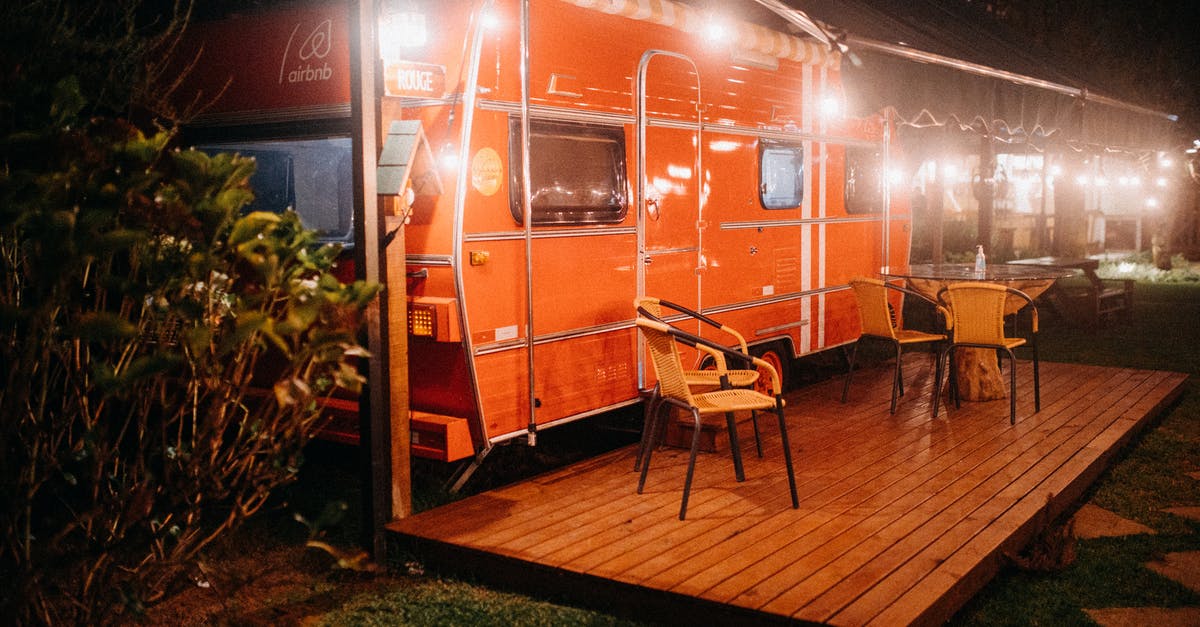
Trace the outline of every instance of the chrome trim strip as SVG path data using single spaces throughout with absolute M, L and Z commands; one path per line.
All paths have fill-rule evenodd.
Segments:
M 813 141 L 853 146 L 878 147 L 882 143 L 850 137 L 776 128 L 751 127 L 724 122 L 705 121 L 701 123 L 699 130 L 703 132 L 724 133 L 790 141 Z M 621 113 L 579 110 L 563 107 L 540 105 L 530 105 L 529 110 L 532 116 L 542 119 L 613 125 L 631 125 L 636 123 L 636 116 Z M 516 114 L 520 112 L 520 103 L 482 99 L 477 104 L 478 109 Z M 647 125 L 696 130 L 696 123 L 661 118 L 647 118 Z
M 541 119 L 584 122 L 597 124 L 620 125 L 633 124 L 635 120 L 634 116 L 626 114 L 592 111 L 583 111 L 576 109 L 530 104 L 529 109 L 531 116 Z M 511 114 L 516 114 L 520 112 L 520 104 L 515 102 L 481 99 L 476 106 L 482 110 L 505 112 Z
M 500 342 L 482 343 L 477 345 L 474 354 L 476 357 L 499 352 L 516 349 L 526 348 L 527 344 L 526 340 L 522 337 Z
M 535 314 L 533 288 L 534 280 L 532 202 L 530 118 L 530 0 L 520 0 L 520 54 L 519 73 L 521 84 L 520 132 L 521 178 L 521 201 L 525 263 L 525 299 L 527 339 L 527 387 L 529 444 L 536 444 L 537 419 L 536 386 L 537 375 L 533 331 L 535 327 Z
M 454 106 L 460 104 L 464 101 L 464 97 L 462 93 L 457 92 L 441 98 L 419 98 L 404 96 L 398 97 L 401 108 L 415 108 L 445 106 Z
M 843 285 L 777 295 L 772 297 L 717 306 L 709 308 L 705 308 L 700 312 L 706 315 L 712 315 L 755 308 L 762 306 L 798 300 L 808 297 L 847 289 L 848 285 Z
M 458 311 L 461 329 L 467 330 L 471 329 L 468 313 L 467 295 L 464 282 L 462 257 L 463 245 L 462 237 L 465 218 L 467 187 L 470 176 L 470 162 L 465 157 L 469 149 L 477 103 L 477 91 L 484 34 L 483 17 L 493 8 L 494 0 L 484 0 L 476 11 L 471 14 L 466 31 L 471 33 L 469 57 L 463 59 L 463 64 L 467 65 L 467 74 L 464 85 L 465 96 L 462 102 L 462 119 L 457 146 L 459 160 L 454 202 L 452 266 L 454 270 L 455 293 L 459 299 Z M 474 400 L 477 425 L 484 440 L 489 440 L 488 428 L 484 413 L 483 402 L 479 392 L 479 377 L 474 360 L 473 340 L 469 331 L 463 333 L 461 339 L 467 372 Z
M 347 102 L 338 104 L 299 106 L 295 107 L 202 114 L 198 115 L 190 124 L 197 127 L 241 125 L 278 122 L 289 122 L 336 118 L 351 118 L 351 104 Z
M 635 326 L 634 320 L 626 320 L 594 326 L 568 330 L 534 337 L 533 344 L 536 346 L 628 329 Z M 523 338 L 515 338 L 507 341 L 481 344 L 477 347 L 475 355 L 479 356 L 521 348 L 526 348 L 528 344 L 527 340 Z
M 564 417 L 536 425 L 539 430 L 566 424 L 633 405 L 643 402 L 640 392 L 637 397 L 600 408 Z M 522 437 L 528 434 L 528 430 L 521 430 L 497 436 L 487 441 L 492 444 L 497 444 Z
M 719 228 L 723 230 L 734 230 L 768 228 L 788 227 L 805 225 L 822 224 L 857 223 L 882 222 L 882 216 L 868 216 L 866 217 L 832 218 L 806 218 L 786 220 L 729 221 L 720 223 Z
M 810 320 L 806 319 L 801 319 L 800 321 L 796 322 L 758 329 L 753 332 L 757 336 L 771 335 L 788 329 L 804 327 L 810 325 Z
M 518 431 L 510 432 L 506 434 L 499 435 L 488 439 L 488 444 L 498 444 L 524 436 L 528 434 L 528 430 L 520 430 Z
M 881 143 L 851 137 L 801 131 L 800 129 L 791 130 L 776 128 L 750 127 L 728 123 L 705 123 L 705 130 L 710 132 L 749 136 L 793 142 L 800 141 L 809 141 L 851 146 L 872 147 L 880 147 Z
M 692 131 L 699 131 L 708 126 L 702 122 L 697 122 L 671 119 L 661 118 L 651 118 L 647 117 L 646 124 L 647 127 L 668 128 Z
M 449 267 L 453 267 L 453 258 L 448 255 L 433 255 L 411 254 L 406 256 L 406 265 L 423 265 Z
M 699 247 L 686 247 L 682 248 L 665 249 L 651 250 L 646 250 L 644 256 L 648 257 L 672 254 L 694 253 L 699 252 Z
M 603 236 L 611 236 L 636 234 L 636 227 L 625 227 L 597 228 L 593 227 L 570 230 L 559 229 L 544 231 L 536 231 L 532 234 L 533 239 L 550 239 L 576 237 Z M 524 239 L 525 234 L 521 232 L 486 232 L 480 233 L 464 234 L 464 242 L 516 240 Z
M 642 402 L 640 392 L 637 397 L 600 408 L 567 416 L 548 422 L 539 424 L 538 429 L 547 428 L 572 422 L 636 404 Z
M 558 332 L 535 337 L 535 345 L 541 345 L 571 339 L 619 331 L 634 327 L 635 323 L 631 320 L 626 320 L 572 330 Z

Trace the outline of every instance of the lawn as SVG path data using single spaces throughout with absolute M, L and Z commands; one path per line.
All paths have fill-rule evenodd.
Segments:
M 150 609 L 146 622 L 164 624 L 452 625 L 497 624 L 542 625 L 630 625 L 624 618 L 571 605 L 570 599 L 536 599 L 436 575 L 410 556 L 392 555 L 387 565 L 378 567 L 357 559 L 352 548 L 357 538 L 358 468 L 355 449 L 315 442 L 298 483 L 279 493 L 275 507 L 216 549 L 187 586 L 168 601 Z M 1082 608 L 1200 605 L 1200 597 L 1141 565 L 1171 551 L 1200 550 L 1200 525 L 1161 511 L 1172 506 L 1200 506 L 1200 482 L 1187 476 L 1200 468 L 1200 282 L 1168 284 L 1138 283 L 1134 323 L 1116 323 L 1092 333 L 1046 316 L 1040 341 L 1043 360 L 1178 371 L 1192 375 L 1182 398 L 1146 431 L 1097 482 L 1087 498 L 1093 503 L 1156 529 L 1157 535 L 1078 541 L 1076 561 L 1059 571 L 1033 573 L 1009 567 L 953 619 L 955 625 L 1052 625 L 1091 624 Z M 501 446 L 466 490 L 475 493 L 636 440 L 637 412 L 626 412 L 597 421 L 550 430 L 539 438 L 539 447 Z M 420 460 L 413 465 L 417 508 L 427 508 L 457 497 L 442 489 L 449 468 Z M 305 541 L 315 535 L 333 549 L 305 548 Z M 810 369 L 797 369 L 807 381 L 815 377 Z

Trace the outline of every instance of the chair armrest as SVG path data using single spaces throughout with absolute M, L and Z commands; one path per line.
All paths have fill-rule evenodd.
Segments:
M 1013 295 L 1025 300 L 1031 311 L 1031 332 L 1035 334 L 1039 332 L 1039 317 L 1038 310 L 1033 298 L 1024 292 L 1015 288 L 1007 287 L 1006 289 L 1009 294 Z M 1016 324 L 1014 321 L 1014 330 Z
M 687 315 L 700 321 L 705 324 L 718 329 L 728 334 L 734 338 L 741 351 L 745 355 L 749 355 L 748 346 L 743 336 L 737 331 L 711 318 L 684 306 L 660 299 L 658 301 L 659 305 Z
M 716 358 L 719 354 L 723 359 L 748 360 L 756 367 L 769 373 L 772 383 L 772 389 L 774 396 L 779 397 L 782 393 L 782 383 L 779 373 L 769 362 L 734 350 L 728 347 L 687 332 L 670 325 L 641 308 L 637 312 L 645 318 L 655 321 L 665 327 L 665 331 L 678 341 L 702 351 Z
M 728 348 L 702 339 L 695 336 L 690 338 L 682 337 L 687 333 L 682 331 L 671 331 L 670 333 L 680 341 L 693 346 L 699 350 L 712 356 L 716 359 L 723 359 L 723 354 L 733 352 Z M 773 395 L 777 397 L 782 394 L 782 384 L 778 372 L 772 364 L 757 357 L 749 357 L 752 364 L 761 371 L 766 371 L 771 377 Z M 743 354 L 741 358 L 746 358 Z

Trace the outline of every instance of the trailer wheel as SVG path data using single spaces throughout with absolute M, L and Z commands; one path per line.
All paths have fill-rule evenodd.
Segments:
M 752 354 L 772 365 L 780 376 L 782 392 L 789 391 L 790 358 L 786 356 L 783 345 L 778 344 L 770 344 L 763 347 L 751 350 Z M 769 396 L 773 395 L 769 373 L 762 369 L 759 379 L 755 384 L 755 390 Z

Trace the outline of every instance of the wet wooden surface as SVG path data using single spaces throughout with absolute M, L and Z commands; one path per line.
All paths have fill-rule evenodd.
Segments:
M 1073 505 L 1133 434 L 1180 393 L 1186 377 L 1178 373 L 1042 363 L 1042 412 L 1033 414 L 1031 362 L 1018 361 L 1019 400 L 1016 426 L 1008 425 L 1008 401 L 972 402 L 929 419 L 933 361 L 927 353 L 907 355 L 905 391 L 895 415 L 889 415 L 890 366 L 857 372 L 851 402 L 840 404 L 841 379 L 808 387 L 788 395 L 787 414 L 800 497 L 800 510 L 790 508 L 778 434 L 772 420 L 763 420 L 765 458 L 757 458 L 748 422 L 740 424 L 747 481 L 736 483 L 728 450 L 700 455 L 686 522 L 677 519 L 687 452 L 667 448 L 655 452 L 645 493 L 636 495 L 633 446 L 392 523 L 393 539 L 432 568 L 465 571 L 483 580 L 616 608 L 633 603 L 652 609 L 646 618 L 793 621 L 853 625 L 937 624 L 951 616 L 999 570 L 1005 552 L 1016 552 L 1048 522 Z

